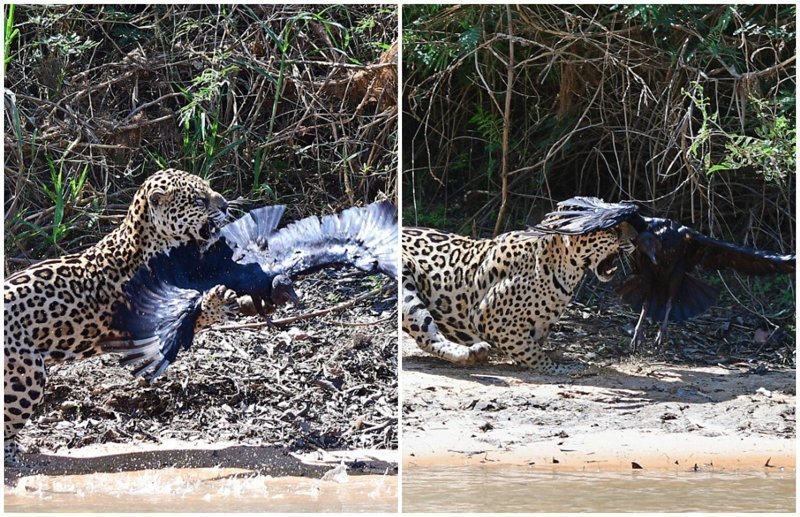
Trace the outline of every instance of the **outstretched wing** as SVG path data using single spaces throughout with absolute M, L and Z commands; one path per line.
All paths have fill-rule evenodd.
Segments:
M 763 251 L 716 239 L 706 236 L 688 227 L 681 227 L 679 231 L 687 241 L 687 261 L 692 264 L 700 264 L 704 269 L 715 270 L 730 268 L 747 275 L 761 275 L 777 273 L 790 273 L 795 271 L 796 256 Z
M 534 226 L 533 230 L 552 234 L 581 235 L 600 230 L 608 229 L 616 226 L 623 222 L 630 222 L 638 227 L 639 207 L 633 202 L 608 203 L 598 198 L 578 196 L 557 203 L 558 210 L 547 214 L 542 222 Z
M 134 375 L 144 375 L 149 381 L 161 374 L 175 359 L 180 349 L 189 349 L 193 341 L 195 325 L 201 313 L 203 293 L 220 283 L 240 294 L 248 294 L 272 300 L 273 280 L 293 276 L 316 268 L 339 264 L 347 264 L 366 271 L 382 271 L 397 278 L 397 247 L 398 235 L 396 209 L 389 203 L 375 203 L 364 208 L 353 208 L 336 215 L 303 219 L 279 231 L 275 231 L 286 207 L 276 206 L 257 209 L 223 228 L 217 241 L 203 249 L 195 244 L 186 244 L 155 257 L 138 271 L 125 290 L 129 306 L 120 305 L 113 316 L 112 328 L 125 338 L 106 340 L 103 345 L 104 351 L 123 353 L 121 365 L 135 365 Z
M 268 251 L 261 256 L 260 262 L 265 269 L 283 273 L 291 277 L 322 267 L 340 264 L 349 265 L 368 272 L 380 271 L 394 278 L 398 277 L 398 226 L 395 206 L 388 202 L 377 202 L 362 208 L 349 208 L 340 213 L 319 218 L 314 216 L 297 221 L 278 231 L 269 238 Z
M 135 376 L 143 375 L 149 382 L 160 375 L 175 359 L 181 348 L 188 350 L 193 342 L 195 324 L 201 312 L 202 290 L 180 287 L 175 284 L 185 284 L 186 270 L 179 267 L 176 257 L 160 254 L 152 259 L 148 267 L 142 266 L 124 289 L 130 305 L 120 304 L 113 316 L 112 326 L 123 338 L 105 340 L 102 345 L 104 352 L 122 353 L 121 366 L 133 365 Z
M 233 251 L 231 259 L 241 264 L 257 263 L 267 249 L 267 244 L 275 232 L 286 209 L 285 205 L 275 205 L 255 209 L 237 220 L 223 227 L 219 234 Z

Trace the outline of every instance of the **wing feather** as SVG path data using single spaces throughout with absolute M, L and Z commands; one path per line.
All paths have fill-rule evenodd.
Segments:
M 237 220 L 223 227 L 219 236 L 224 239 L 233 251 L 232 258 L 235 262 L 245 264 L 257 262 L 267 248 L 267 243 L 276 230 L 285 211 L 285 205 L 275 205 L 255 209 Z
M 180 349 L 188 350 L 193 342 L 195 324 L 201 312 L 202 291 L 196 289 L 177 287 L 175 283 L 180 283 L 181 269 L 173 266 L 168 255 L 162 254 L 153 258 L 148 266 L 142 266 L 125 288 L 128 304 L 120 304 L 113 316 L 111 328 L 124 337 L 107 338 L 102 345 L 104 351 L 123 354 L 119 364 L 123 366 L 134 365 L 134 376 L 144 376 L 149 382 L 161 374 L 175 359 Z
M 313 216 L 294 222 L 271 236 L 268 243 L 269 249 L 260 260 L 263 268 L 278 271 L 291 277 L 322 267 L 339 264 L 349 265 L 368 272 L 380 271 L 396 279 L 398 274 L 398 229 L 396 209 L 390 202 L 377 202 L 362 208 L 349 208 L 340 213 L 319 218 Z
M 796 256 L 759 250 L 706 236 L 697 231 L 687 227 L 681 227 L 680 231 L 688 242 L 691 255 L 689 260 L 709 270 L 717 270 L 730 268 L 747 275 L 763 275 L 777 273 L 790 273 L 795 271 Z
M 632 202 L 609 203 L 594 197 L 577 196 L 557 203 L 558 210 L 548 213 L 541 222 L 533 227 L 533 230 L 552 234 L 581 235 L 614 227 L 623 222 L 633 222 L 632 220 L 639 218 L 639 206 Z

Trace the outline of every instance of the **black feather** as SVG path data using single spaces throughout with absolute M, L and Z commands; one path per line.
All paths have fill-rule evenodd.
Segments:
M 761 275 L 777 273 L 790 273 L 795 271 L 796 256 L 759 250 L 734 243 L 715 239 L 704 235 L 690 228 L 681 227 L 678 231 L 687 242 L 688 259 L 705 269 L 714 270 L 729 268 L 748 275 Z
M 548 213 L 542 222 L 533 227 L 540 232 L 570 235 L 581 235 L 596 231 L 608 229 L 616 226 L 623 222 L 631 222 L 638 217 L 639 206 L 631 202 L 608 203 L 598 198 L 577 196 L 558 203 L 558 211 Z
M 166 255 L 160 255 L 150 260 L 150 269 L 141 268 L 124 289 L 131 306 L 120 305 L 113 315 L 112 327 L 124 333 L 128 338 L 106 340 L 103 345 L 104 351 L 122 353 L 123 357 L 119 363 L 123 366 L 134 364 L 134 375 L 143 375 L 151 381 L 165 370 L 175 359 L 180 349 L 188 350 L 193 342 L 194 327 L 201 310 L 202 291 L 176 287 L 181 270 L 171 267 Z
M 321 220 L 316 217 L 309 217 L 291 224 L 277 232 L 269 241 L 269 252 L 263 256 L 275 261 L 271 268 L 276 268 L 291 277 L 325 266 L 346 264 L 367 272 L 380 271 L 396 279 L 398 270 L 397 236 L 398 232 L 396 209 L 390 202 L 372 203 L 364 208 L 350 208 L 337 215 L 324 216 Z
M 652 320 L 682 321 L 699 315 L 716 302 L 718 291 L 710 285 L 689 275 L 697 267 L 713 270 L 730 268 L 744 274 L 757 275 L 776 273 L 792 273 L 795 269 L 795 256 L 766 252 L 711 238 L 669 219 L 644 217 L 639 214 L 639 208 L 634 202 L 607 203 L 600 199 L 589 197 L 575 197 L 558 203 L 558 210 L 548 214 L 541 223 L 532 228 L 531 232 L 570 235 L 583 235 L 599 230 L 612 228 L 624 222 L 629 223 L 637 232 L 633 238 L 633 274 L 617 289 L 622 301 L 639 312 L 647 304 L 645 316 Z

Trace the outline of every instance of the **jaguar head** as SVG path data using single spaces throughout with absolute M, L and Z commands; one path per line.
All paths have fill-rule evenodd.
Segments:
M 167 169 L 158 172 L 149 177 L 140 189 L 146 202 L 151 228 L 165 243 L 178 244 L 194 241 L 199 242 L 206 242 L 217 233 L 226 220 L 228 204 L 224 197 L 210 188 L 208 184 L 199 177 L 182 171 Z

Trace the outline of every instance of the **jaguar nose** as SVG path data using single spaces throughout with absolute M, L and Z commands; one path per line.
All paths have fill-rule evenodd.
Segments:
M 215 209 L 227 215 L 229 204 L 225 198 L 221 194 L 215 193 L 211 197 L 210 206 Z

